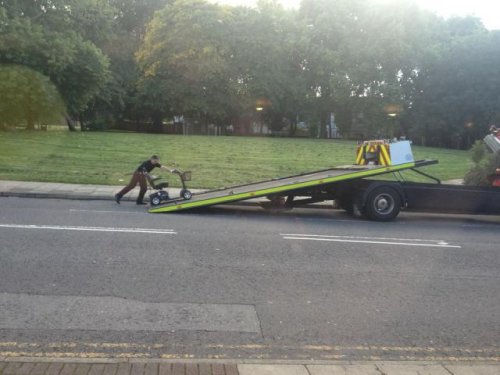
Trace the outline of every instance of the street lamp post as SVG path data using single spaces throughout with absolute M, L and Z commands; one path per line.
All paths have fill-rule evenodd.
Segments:
M 391 119 L 391 123 L 390 136 L 392 140 L 395 136 L 395 131 L 397 124 L 397 113 L 388 113 L 388 117 Z
M 262 117 L 262 113 L 264 109 L 262 106 L 258 106 L 254 109 L 256 109 L 257 115 L 258 123 L 260 130 L 260 135 L 262 135 L 263 131 L 263 124 Z
M 391 124 L 390 134 L 391 138 L 391 139 L 395 137 L 395 133 L 398 122 L 398 116 L 403 112 L 403 108 L 400 104 L 396 104 L 392 103 L 394 104 L 388 104 L 384 106 L 384 110 L 390 120 Z
M 263 97 L 256 99 L 255 105 L 255 109 L 257 113 L 257 117 L 259 122 L 260 128 L 260 133 L 262 136 L 264 123 L 263 122 L 263 113 L 265 109 L 269 108 L 271 104 L 270 100 L 264 97 Z

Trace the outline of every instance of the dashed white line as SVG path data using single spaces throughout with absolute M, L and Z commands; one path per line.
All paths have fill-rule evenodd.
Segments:
M 171 229 L 160 229 L 138 228 L 125 228 L 103 227 L 72 226 L 46 225 L 33 225 L 11 224 L 0 224 L 0 228 L 25 229 L 48 230 L 79 231 L 102 232 L 132 233 L 159 234 L 176 234 L 178 233 Z
M 149 213 L 142 211 L 141 212 L 135 211 L 122 211 L 102 210 L 98 210 L 78 209 L 69 209 L 69 212 L 82 212 L 101 213 L 105 213 L 124 214 L 122 213 L 131 214 L 143 214 L 141 215 L 148 214 Z
M 427 247 L 450 248 L 462 248 L 458 245 L 452 245 L 442 240 L 409 239 L 399 238 L 385 238 L 345 236 L 339 236 L 307 234 L 280 234 L 285 240 L 304 240 L 315 241 L 336 242 L 351 243 L 374 244 L 410 246 Z
M 415 242 L 425 242 L 436 243 L 444 245 L 449 244 L 442 240 L 419 239 L 411 238 L 403 238 L 381 237 L 373 237 L 351 236 L 327 235 L 305 234 L 279 234 L 282 236 L 291 236 L 308 237 L 331 238 L 349 239 L 372 240 L 376 239 L 377 240 L 385 240 Z

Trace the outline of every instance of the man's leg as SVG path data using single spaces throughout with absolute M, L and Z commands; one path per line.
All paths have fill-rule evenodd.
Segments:
M 140 174 L 138 181 L 140 185 L 140 190 L 136 203 L 139 204 L 145 204 L 143 201 L 144 196 L 147 190 L 147 182 L 146 178 L 144 174 Z
M 115 195 L 115 199 L 117 203 L 120 203 L 121 198 L 135 187 L 139 181 L 139 173 L 135 171 L 128 185 L 123 188 L 120 192 Z

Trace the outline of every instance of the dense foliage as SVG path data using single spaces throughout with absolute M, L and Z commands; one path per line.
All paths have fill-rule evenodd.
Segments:
M 323 137 L 332 112 L 343 135 L 352 138 L 404 135 L 421 144 L 448 147 L 467 148 L 500 118 L 500 32 L 486 30 L 479 20 L 473 17 L 444 19 L 421 9 L 409 0 L 379 3 L 368 0 L 303 0 L 298 10 L 287 10 L 274 1 L 261 0 L 255 8 L 219 5 L 199 0 L 0 0 L 0 64 L 12 70 L 16 64 L 42 75 L 37 82 L 51 92 L 52 84 L 58 91 L 65 105 L 64 116 L 87 123 L 121 124 L 125 121 L 151 122 L 158 131 L 165 120 L 182 115 L 202 124 L 229 125 L 245 116 L 257 116 L 274 131 L 285 130 L 294 136 L 299 120 L 319 130 L 317 136 Z M 21 113 L 0 114 L 0 126 L 47 121 L 46 107 L 50 107 L 51 94 L 30 111 L 41 114 L 30 119 Z M 2 96 L 12 87 L 12 80 L 0 81 Z M 25 82 L 28 72 L 15 70 Z M 257 115 L 256 107 L 263 109 Z
M 475 142 L 470 151 L 471 159 L 473 163 L 465 175 L 464 182 L 467 185 L 486 186 L 490 186 L 492 182 L 491 178 L 495 176 L 495 170 L 500 167 L 500 155 L 492 153 L 484 143 L 480 141 Z

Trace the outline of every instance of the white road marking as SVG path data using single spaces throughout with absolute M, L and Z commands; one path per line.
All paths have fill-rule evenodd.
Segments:
M 412 246 L 428 247 L 451 248 L 462 248 L 458 245 L 450 245 L 446 242 L 442 240 L 407 239 L 401 238 L 386 238 L 366 237 L 344 236 L 337 236 L 306 234 L 280 234 L 285 240 L 305 240 L 318 241 L 335 242 L 354 243 L 377 244 L 391 245 Z
M 156 234 L 178 234 L 171 229 L 160 229 L 138 228 L 124 228 L 102 227 L 73 226 L 45 225 L 32 225 L 10 224 L 0 224 L 0 228 L 27 229 L 50 230 L 82 231 L 101 232 L 135 233 Z
M 350 236 L 326 235 L 304 234 L 279 234 L 282 236 L 292 236 L 309 237 L 332 238 L 352 239 L 373 240 L 373 239 L 380 240 L 389 240 L 404 241 L 423 242 L 427 242 L 443 244 L 448 244 L 442 240 L 428 240 L 424 239 L 406 238 L 402 238 L 380 237 L 372 237 Z
M 102 210 L 97 210 L 79 209 L 69 209 L 70 212 L 83 212 L 102 213 L 112 213 L 121 214 L 125 213 L 130 214 L 128 213 L 137 214 L 147 214 L 147 212 L 127 211 L 122 211 Z

